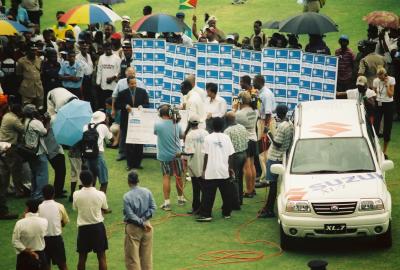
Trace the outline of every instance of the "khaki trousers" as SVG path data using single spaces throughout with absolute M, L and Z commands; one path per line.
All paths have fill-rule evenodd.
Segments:
M 153 270 L 152 259 L 153 232 L 153 230 L 145 233 L 144 229 L 132 224 L 127 224 L 125 228 L 125 264 L 127 270 Z

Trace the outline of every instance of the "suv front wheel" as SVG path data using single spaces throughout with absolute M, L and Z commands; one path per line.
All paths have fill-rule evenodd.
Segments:
M 280 243 L 282 250 L 287 251 L 293 250 L 295 246 L 295 240 L 297 240 L 293 237 L 286 235 L 284 231 L 283 230 L 282 226 L 280 226 Z
M 391 223 L 390 221 L 389 226 L 386 232 L 382 234 L 377 236 L 377 245 L 382 248 L 387 249 L 385 248 L 390 248 L 392 245 L 392 234 L 391 227 Z

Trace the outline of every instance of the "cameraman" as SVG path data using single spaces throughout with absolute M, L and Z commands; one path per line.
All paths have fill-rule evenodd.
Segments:
M 28 161 L 31 169 L 32 175 L 32 195 L 31 195 L 33 199 L 42 199 L 42 190 L 44 186 L 48 184 L 48 167 L 47 150 L 44 138 L 47 134 L 47 129 L 43 123 L 43 118 L 42 117 L 33 104 L 26 104 L 23 109 L 23 113 L 25 117 L 25 131 L 24 142 L 26 147 L 31 149 L 36 152 L 36 157 Z
M 154 133 L 157 137 L 157 159 L 161 162 L 161 166 L 163 177 L 163 183 L 164 203 L 159 207 L 165 211 L 171 211 L 170 202 L 170 177 L 175 175 L 178 197 L 178 205 L 184 205 L 186 201 L 183 196 L 183 185 L 181 176 L 183 169 L 182 162 L 180 158 L 181 148 L 181 144 L 180 139 L 183 138 L 183 131 L 181 127 L 178 123 L 180 119 L 179 114 L 168 104 L 160 105 L 159 112 L 159 117 L 162 119 L 155 123 L 154 129 Z

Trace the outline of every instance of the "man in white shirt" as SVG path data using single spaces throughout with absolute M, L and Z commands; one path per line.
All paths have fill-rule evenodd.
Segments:
M 259 109 L 259 119 L 257 122 L 257 131 L 258 141 L 262 141 L 259 148 L 259 155 L 260 165 L 262 172 L 260 179 L 264 179 L 266 175 L 266 166 L 268 145 L 266 133 L 274 119 L 272 116 L 275 110 L 276 106 L 276 102 L 274 94 L 269 88 L 265 86 L 265 78 L 261 75 L 256 75 L 253 79 L 253 87 L 259 91 L 259 100 L 261 101 L 261 105 Z M 266 187 L 266 181 L 261 180 L 256 184 L 256 188 Z
M 99 270 L 107 270 L 106 255 L 106 251 L 108 248 L 108 244 L 102 211 L 108 210 L 108 206 L 106 196 L 103 192 L 96 190 L 96 188 L 92 186 L 93 180 L 93 176 L 89 170 L 83 170 L 80 175 L 80 179 L 82 183 L 83 187 L 82 189 L 73 193 L 73 209 L 78 211 L 77 223 L 78 227 L 77 247 L 77 251 L 79 254 L 79 260 L 77 268 L 79 270 L 85 269 L 86 262 L 88 253 L 92 251 L 96 253 L 97 255 L 99 266 Z
M 53 122 L 59 109 L 71 101 L 79 98 L 66 89 L 61 87 L 59 87 L 49 91 L 49 92 L 47 96 L 47 111 L 51 117 L 51 121 Z
M 101 87 L 99 94 L 98 92 L 99 102 L 98 106 L 105 109 L 105 100 L 112 95 L 112 93 L 116 86 L 120 69 L 121 59 L 117 55 L 113 54 L 111 44 L 108 42 L 104 44 L 104 49 L 105 53 L 100 56 L 97 67 L 97 71 L 96 84 Z
M 181 84 L 181 92 L 184 97 L 185 102 L 183 104 L 183 109 L 188 111 L 188 118 L 189 118 L 194 115 L 200 118 L 200 126 L 201 128 L 205 128 L 205 122 L 206 118 L 205 105 L 201 97 L 198 93 L 193 90 L 191 82 L 188 80 L 184 80 Z
M 233 192 L 230 186 L 229 179 L 234 174 L 231 165 L 230 157 L 236 152 L 228 135 L 222 133 L 224 126 L 224 121 L 221 117 L 216 117 L 213 122 L 213 128 L 214 132 L 205 137 L 202 151 L 205 155 L 203 169 L 204 178 L 203 185 L 203 193 L 201 201 L 200 217 L 196 219 L 199 222 L 210 222 L 212 219 L 212 210 L 215 198 L 217 187 L 219 190 L 223 201 L 222 210 L 222 214 L 225 219 L 229 219 L 231 214 L 232 206 L 232 200 Z
M 108 184 L 108 169 L 105 161 L 104 154 L 104 140 L 109 140 L 112 138 L 112 134 L 109 129 L 105 123 L 106 119 L 106 114 L 100 111 L 96 111 L 92 116 L 92 118 L 89 124 L 83 127 L 83 131 L 87 132 L 90 124 L 90 129 L 96 129 L 98 136 L 97 146 L 98 146 L 98 156 L 91 156 L 85 155 L 85 148 L 83 151 L 83 156 L 84 160 L 94 177 L 93 187 L 96 185 L 96 180 L 98 177 L 100 184 L 100 190 L 106 193 Z M 85 147 L 85 134 L 83 137 L 83 147 Z
M 96 94 L 92 86 L 92 76 L 94 68 L 93 66 L 93 62 L 89 53 L 88 52 L 89 47 L 87 43 L 86 44 L 84 40 L 79 40 L 79 48 L 80 52 L 78 53 L 76 57 L 76 61 L 80 63 L 84 74 L 82 84 L 82 89 L 84 100 L 91 102 L 92 108 L 96 108 Z
M 337 92 L 336 95 L 337 98 L 344 98 L 357 100 L 359 103 L 366 101 L 372 105 L 373 106 L 374 106 L 376 97 L 376 92 L 368 88 L 368 82 L 366 77 L 364 76 L 358 76 L 356 84 L 357 88 L 355 89 L 350 89 L 344 92 Z
M 206 128 L 208 132 L 212 132 L 212 124 L 213 118 L 220 117 L 224 117 L 226 112 L 227 112 L 227 105 L 225 99 L 217 95 L 218 91 L 218 85 L 214 83 L 207 83 L 206 85 L 207 97 L 205 108 L 207 118 L 206 121 Z
M 43 189 L 43 194 L 44 200 L 39 206 L 39 216 L 46 219 L 48 222 L 48 227 L 46 236 L 44 237 L 45 243 L 45 252 L 48 264 L 50 270 L 51 266 L 51 262 L 55 265 L 57 265 L 60 270 L 67 270 L 66 258 L 65 251 L 64 242 L 62 236 L 62 228 L 69 222 L 69 218 L 65 209 L 63 205 L 54 201 L 55 191 L 53 185 L 46 185 Z
M 188 172 L 191 178 L 193 199 L 192 200 L 192 209 L 188 214 L 195 214 L 199 212 L 201 204 L 201 186 L 203 179 L 201 178 L 203 173 L 204 157 L 204 153 L 202 153 L 202 150 L 205 138 L 209 133 L 203 129 L 199 128 L 200 118 L 196 115 L 192 115 L 189 119 L 189 130 L 185 138 L 185 153 L 188 154 L 187 163 Z
M 23 270 L 30 269 L 35 270 L 47 270 L 47 262 L 45 252 L 44 254 L 45 244 L 44 237 L 47 232 L 48 222 L 46 219 L 39 217 L 38 211 L 39 201 L 37 200 L 29 200 L 25 203 L 27 207 L 25 213 L 24 218 L 18 221 L 17 222 L 14 228 L 12 239 L 13 246 L 16 250 L 17 256 L 16 270 Z
M 189 80 L 192 86 L 192 90 L 198 93 L 202 99 L 203 103 L 205 103 L 207 99 L 207 92 L 203 89 L 199 88 L 196 84 L 196 78 L 194 74 L 191 74 L 186 77 L 186 80 Z

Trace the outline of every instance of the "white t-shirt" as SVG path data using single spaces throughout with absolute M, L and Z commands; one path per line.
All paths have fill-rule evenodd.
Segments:
M 188 171 L 190 176 L 197 177 L 201 177 L 203 171 L 204 159 L 204 153 L 202 153 L 202 150 L 205 138 L 209 134 L 206 130 L 198 128 L 200 129 L 195 129 L 190 131 L 187 135 L 185 141 L 185 152 L 189 154 L 194 154 L 188 157 Z
M 108 56 L 104 54 L 100 56 L 97 66 L 97 71 L 96 84 L 100 86 L 102 90 L 114 90 L 116 86 L 117 82 L 115 80 L 112 82 L 108 84 L 106 79 L 115 76 L 119 76 L 121 60 L 122 59 L 117 56 L 118 55 L 112 54 Z
M 62 222 L 66 225 L 69 221 L 69 219 L 65 209 L 63 205 L 53 200 L 44 200 L 39 206 L 39 216 L 44 218 L 47 219 L 48 223 L 47 234 L 46 236 L 57 236 L 61 235 L 62 231 Z
M 100 152 L 104 152 L 104 141 L 105 139 L 110 140 L 113 136 L 108 127 L 104 124 L 101 124 L 97 126 L 96 129 L 99 135 L 98 140 L 99 153 Z M 88 130 L 88 125 L 85 125 L 83 129 L 84 132 Z
M 97 190 L 93 187 L 83 187 L 82 189 L 74 192 L 73 195 L 73 209 L 78 211 L 77 223 L 78 227 L 80 226 L 101 223 L 104 219 L 101 209 L 108 209 L 107 199 L 105 193 Z
M 393 97 L 389 97 L 387 94 L 387 86 L 385 82 L 380 80 L 379 78 L 375 78 L 373 82 L 373 86 L 376 90 L 377 94 L 377 101 L 380 102 L 393 102 Z M 390 76 L 388 76 L 388 84 L 394 86 L 396 83 L 395 78 Z
M 229 178 L 229 165 L 228 161 L 230 156 L 234 153 L 234 148 L 229 136 L 223 133 L 215 133 L 215 132 L 206 136 L 204 140 L 203 148 L 202 152 L 208 155 L 207 164 L 205 172 L 205 178 L 210 180 L 215 179 L 225 179 Z
M 206 110 L 206 114 L 211 113 L 212 117 L 223 117 L 227 111 L 227 105 L 225 99 L 217 95 L 213 101 L 211 103 L 211 99 L 208 97 L 206 101 L 206 105 L 205 110 Z
M 361 101 L 360 98 L 360 93 L 358 89 L 351 89 L 346 91 L 347 97 L 347 99 L 351 99 Z M 372 97 L 375 97 L 376 95 L 375 91 L 371 90 L 372 89 L 367 89 L 365 95 L 368 99 Z
M 202 99 L 203 103 L 205 103 L 207 99 L 207 94 L 205 90 L 198 87 L 199 86 L 194 86 L 192 90 L 193 91 L 198 93 Z

